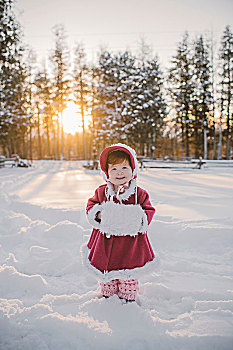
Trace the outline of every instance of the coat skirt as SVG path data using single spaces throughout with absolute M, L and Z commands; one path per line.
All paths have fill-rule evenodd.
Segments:
M 144 268 L 155 260 L 155 255 L 147 235 L 147 230 L 155 212 L 154 208 L 150 202 L 148 193 L 143 189 L 137 186 L 134 189 L 132 184 L 128 194 L 124 195 L 120 205 L 118 200 L 114 197 L 113 200 L 116 209 L 120 211 L 117 220 L 128 221 L 136 224 L 137 221 L 142 224 L 138 231 L 134 233 L 133 229 L 127 234 L 127 229 L 119 232 L 111 228 L 106 229 L 106 225 L 102 227 L 102 224 L 97 221 L 96 214 L 100 211 L 104 210 L 104 206 L 109 199 L 107 193 L 108 188 L 104 185 L 97 188 L 93 197 L 88 200 L 86 211 L 88 219 L 94 227 L 87 245 L 88 251 L 88 262 L 98 273 L 99 278 L 102 274 L 105 280 L 111 277 L 118 278 L 124 278 L 126 271 L 128 277 L 134 278 L 134 271 Z M 113 215 L 109 221 L 114 223 L 116 213 L 112 209 Z M 137 203 L 137 213 L 135 210 L 136 218 L 134 214 L 134 208 L 136 202 Z

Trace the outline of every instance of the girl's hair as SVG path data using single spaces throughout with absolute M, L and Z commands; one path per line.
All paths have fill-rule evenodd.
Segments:
M 111 164 L 116 164 L 121 163 L 125 160 L 127 160 L 132 168 L 130 157 L 127 153 L 121 150 L 113 150 L 111 153 L 110 151 L 107 157 L 107 170 L 110 163 Z

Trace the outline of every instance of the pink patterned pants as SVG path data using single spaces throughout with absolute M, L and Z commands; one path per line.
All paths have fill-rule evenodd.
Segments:
M 101 292 L 103 296 L 108 297 L 112 296 L 112 295 L 116 294 L 120 297 L 118 298 L 124 299 L 128 301 L 134 301 L 136 298 L 139 288 L 139 284 L 138 280 L 133 279 L 129 280 L 122 280 L 116 279 L 106 283 L 100 283 L 101 287 Z

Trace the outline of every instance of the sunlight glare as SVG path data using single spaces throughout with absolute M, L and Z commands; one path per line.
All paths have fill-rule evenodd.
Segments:
M 79 108 L 79 106 L 72 101 L 70 101 L 67 103 L 67 107 L 64 109 L 62 117 L 63 129 L 63 130 L 65 133 L 69 133 L 74 135 L 77 132 L 82 132 L 82 117 Z

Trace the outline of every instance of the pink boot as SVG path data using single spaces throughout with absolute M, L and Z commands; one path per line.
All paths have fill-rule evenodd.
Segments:
M 100 283 L 101 287 L 101 292 L 104 297 L 109 297 L 113 295 L 118 293 L 118 286 L 119 280 L 115 279 L 116 280 L 111 280 L 110 282 L 106 283 Z
M 133 279 L 131 280 L 120 280 L 118 286 L 119 290 L 118 294 L 119 298 L 124 299 L 128 301 L 135 301 L 139 288 L 139 284 L 138 280 Z

